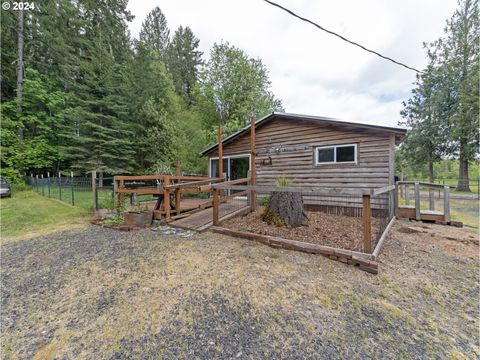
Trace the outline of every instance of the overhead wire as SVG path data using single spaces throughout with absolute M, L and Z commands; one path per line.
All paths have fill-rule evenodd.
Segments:
M 418 73 L 422 73 L 422 71 L 407 65 L 390 57 L 383 55 L 376 51 L 370 49 L 354 41 L 350 40 L 339 34 L 333 31 L 329 30 L 318 24 L 308 19 L 303 17 L 284 7 L 272 1 L 268 0 L 263 0 L 263 1 L 284 11 L 297 18 L 314 26 L 321 30 L 339 38 L 344 41 L 350 44 L 358 47 L 368 52 L 376 55 L 384 59 L 408 69 L 414 71 Z

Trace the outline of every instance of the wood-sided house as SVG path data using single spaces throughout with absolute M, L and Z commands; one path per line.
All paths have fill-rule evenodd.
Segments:
M 406 133 L 406 129 L 340 121 L 331 118 L 274 112 L 261 118 L 255 122 L 256 158 L 255 165 L 257 185 L 274 185 L 277 178 L 284 175 L 291 181 L 292 186 L 342 188 L 377 188 L 394 184 L 394 153 L 395 145 L 400 143 Z M 223 170 L 228 180 L 245 178 L 250 168 L 250 125 L 223 139 Z M 218 143 L 202 151 L 200 155 L 209 157 L 209 176 L 218 177 Z

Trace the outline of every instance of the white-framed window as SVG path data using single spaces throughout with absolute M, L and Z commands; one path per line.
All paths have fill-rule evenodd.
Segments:
M 332 164 L 339 163 L 344 163 L 357 164 L 357 144 L 345 144 L 343 145 L 338 145 L 318 147 L 315 148 L 315 165 Z

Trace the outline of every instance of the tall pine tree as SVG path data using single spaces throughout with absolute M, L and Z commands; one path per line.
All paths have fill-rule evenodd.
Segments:
M 170 38 L 170 32 L 168 27 L 166 18 L 161 9 L 157 6 L 148 14 L 142 25 L 139 37 L 141 41 L 149 45 L 160 54 L 161 58 L 165 61 L 167 58 L 167 49 L 169 44 Z
M 195 37 L 192 31 L 189 27 L 184 28 L 181 26 L 176 30 L 168 49 L 168 68 L 172 76 L 176 92 L 190 105 L 193 103 L 193 90 L 198 81 L 200 68 L 203 63 L 202 58 L 203 53 L 198 50 L 199 44 L 199 39 Z

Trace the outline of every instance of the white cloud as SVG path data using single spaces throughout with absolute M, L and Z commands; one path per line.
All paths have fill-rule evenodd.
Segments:
M 241 48 L 253 57 L 260 57 L 270 71 L 273 93 L 282 99 L 287 112 L 333 117 L 347 120 L 395 126 L 400 119 L 401 101 L 407 98 L 415 77 L 415 73 L 348 44 L 315 28 L 260 0 L 227 1 L 217 0 L 138 0 L 129 2 L 129 9 L 137 18 L 129 25 L 133 36 L 137 37 L 144 19 L 148 12 L 156 6 L 160 7 L 165 15 L 172 33 L 179 25 L 190 26 L 200 41 L 200 46 L 206 57 L 214 43 L 223 40 Z M 418 69 L 424 68 L 426 64 L 425 52 L 421 43 L 432 41 L 441 36 L 446 19 L 451 16 L 456 6 L 456 0 L 413 0 L 395 1 L 373 0 L 356 1 L 352 0 L 321 1 L 301 0 L 277 0 L 280 4 L 313 21 L 350 39 Z

